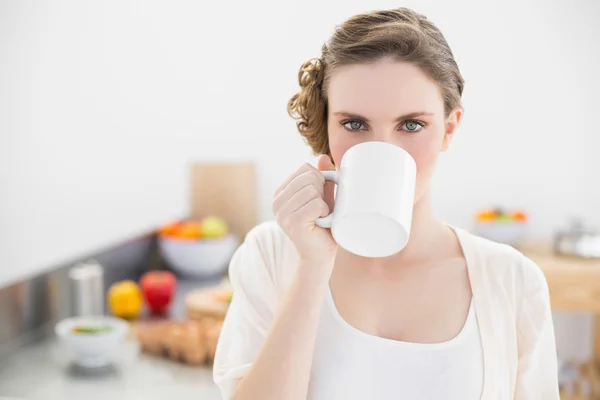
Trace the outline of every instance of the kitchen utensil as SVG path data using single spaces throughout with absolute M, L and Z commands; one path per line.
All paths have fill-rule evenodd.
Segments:
M 594 259 L 600 258 L 600 231 L 594 230 L 585 226 L 580 219 L 575 218 L 570 221 L 570 224 L 566 230 L 558 231 L 554 237 L 554 251 L 560 255 Z
M 129 330 L 129 324 L 125 321 L 118 318 L 107 316 L 100 316 L 84 317 L 78 316 L 65 319 L 59 322 L 55 327 L 55 333 L 59 338 L 72 362 L 83 367 L 92 368 L 99 367 L 103 367 L 110 364 L 114 359 Z
M 338 245 L 350 252 L 366 257 L 384 257 L 392 255 L 402 250 L 408 242 L 410 233 L 415 192 L 416 174 L 416 164 L 410 154 L 400 147 L 384 142 L 363 142 L 347 150 L 342 159 L 338 171 L 322 171 L 325 179 L 335 182 L 337 186 L 334 211 L 326 217 L 317 219 L 316 224 L 321 227 L 331 228 L 331 232 Z
M 98 316 L 104 314 L 104 305 L 105 301 L 104 290 L 104 274 L 102 266 L 96 260 L 91 260 L 86 262 L 78 264 L 69 270 L 68 274 L 72 284 L 73 304 L 74 309 L 72 313 L 76 316 Z
M 166 262 L 174 271 L 186 276 L 195 278 L 212 277 L 225 272 L 232 256 L 239 244 L 238 238 L 234 234 L 230 234 L 224 237 L 212 239 L 185 239 L 160 235 L 158 242 L 160 251 Z

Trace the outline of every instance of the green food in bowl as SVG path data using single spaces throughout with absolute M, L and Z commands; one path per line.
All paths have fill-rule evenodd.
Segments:
M 103 326 L 93 326 L 77 325 L 73 327 L 72 332 L 78 334 L 98 334 L 111 332 L 113 328 L 110 326 L 105 325 Z

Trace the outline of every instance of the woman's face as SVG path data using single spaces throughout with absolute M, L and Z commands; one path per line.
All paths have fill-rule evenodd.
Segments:
M 444 104 L 440 88 L 417 67 L 409 63 L 393 61 L 385 59 L 371 64 L 352 65 L 340 67 L 333 72 L 328 85 L 328 133 L 330 150 L 336 166 L 340 165 L 342 157 L 349 148 L 359 143 L 370 141 L 381 141 L 396 145 L 404 149 L 414 158 L 417 168 L 415 203 L 428 191 L 430 178 L 434 170 L 440 152 L 445 151 L 460 120 L 461 110 L 453 111 L 447 119 L 444 114 Z

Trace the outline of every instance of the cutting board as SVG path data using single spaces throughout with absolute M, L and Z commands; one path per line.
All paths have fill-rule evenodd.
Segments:
M 256 167 L 253 162 L 239 162 L 237 163 L 195 163 L 191 165 L 190 180 L 190 213 L 192 218 L 201 218 L 206 215 L 213 214 L 220 216 L 228 222 L 231 231 L 241 239 L 258 223 L 258 201 Z
M 197 289 L 192 291 L 185 296 L 185 305 L 187 318 L 193 320 L 201 321 L 206 318 L 220 320 L 224 320 L 229 307 L 229 302 L 226 300 L 232 292 L 231 286 L 226 285 L 219 285 L 219 286 Z

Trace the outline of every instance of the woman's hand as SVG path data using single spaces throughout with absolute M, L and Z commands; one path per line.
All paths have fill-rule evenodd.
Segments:
M 295 245 L 302 261 L 333 264 L 337 249 L 337 245 L 331 235 L 330 230 L 319 227 L 315 224 L 316 218 L 328 216 L 333 206 L 334 194 L 334 183 L 325 180 L 320 170 L 333 170 L 334 166 L 328 155 L 322 155 L 318 161 L 318 169 L 309 164 L 305 164 L 289 177 L 277 190 L 273 202 L 273 209 L 278 223 Z
M 277 217 L 277 222 L 294 244 L 299 254 L 298 266 L 286 266 L 295 269 L 296 274 L 287 287 L 285 294 L 273 306 L 274 315 L 266 335 L 262 329 L 257 334 L 265 338 L 250 368 L 236 385 L 231 400 L 242 400 L 260 399 L 269 400 L 299 400 L 307 398 L 310 379 L 311 367 L 324 296 L 327 292 L 337 248 L 329 230 L 316 226 L 315 219 L 328 215 L 333 201 L 334 184 L 325 181 L 320 171 L 334 168 L 328 156 L 319 158 L 318 169 L 308 164 L 304 165 L 284 182 L 276 192 L 273 201 L 273 209 Z M 239 302 L 249 301 L 250 296 L 259 296 L 260 287 L 251 287 Z M 269 277 L 265 277 L 265 284 L 273 285 Z M 294 338 L 293 346 L 290 346 L 290 337 Z M 254 278 L 250 284 L 255 284 L 259 281 Z M 254 322 L 252 330 L 258 328 Z M 267 272 L 268 265 L 262 265 Z

